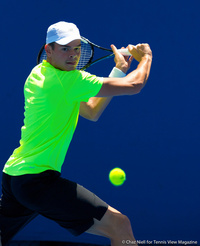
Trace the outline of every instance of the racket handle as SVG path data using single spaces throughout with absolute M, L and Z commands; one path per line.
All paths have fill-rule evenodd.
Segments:
M 122 55 L 127 56 L 131 56 L 130 51 L 129 53 L 128 49 L 118 49 L 118 53 L 119 51 Z

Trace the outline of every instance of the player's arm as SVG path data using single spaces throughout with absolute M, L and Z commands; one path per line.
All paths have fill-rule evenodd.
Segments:
M 79 115 L 80 114 L 83 117 L 90 120 L 95 121 L 97 121 L 103 112 L 110 102 L 112 98 L 113 97 L 91 97 L 88 102 L 81 102 Z M 126 73 L 130 67 L 133 57 L 125 57 L 118 52 L 116 52 L 115 56 L 115 60 L 114 58 L 116 65 L 114 69 L 113 69 L 109 77 L 122 77 L 126 76 Z
M 92 121 L 96 121 L 98 120 L 100 116 L 103 112 L 110 102 L 112 98 L 113 97 L 91 97 L 88 102 L 81 102 L 80 107 L 80 109 L 79 114 L 83 117 L 87 119 Z
M 128 74 L 126 77 L 122 78 L 104 78 L 104 82 L 101 89 L 97 95 L 97 97 L 106 97 L 110 96 L 127 95 L 133 95 L 139 93 L 141 90 L 145 85 L 149 77 L 152 60 L 152 53 L 150 48 L 148 44 L 138 44 L 137 46 L 129 45 L 128 47 L 129 51 L 132 55 L 139 63 L 136 69 Z M 116 53 L 117 51 L 116 47 L 112 45 L 113 52 Z

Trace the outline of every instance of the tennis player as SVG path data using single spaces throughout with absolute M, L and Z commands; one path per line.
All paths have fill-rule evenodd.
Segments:
M 59 22 L 50 26 L 47 31 L 46 46 L 47 60 L 33 68 L 24 85 L 25 103 L 25 112 L 24 125 L 21 130 L 20 145 L 12 154 L 4 166 L 2 177 L 2 195 L 0 205 L 0 225 L 2 246 L 6 245 L 15 234 L 39 214 L 56 222 L 76 236 L 85 232 L 109 238 L 112 246 L 124 245 L 124 242 L 135 242 L 129 219 L 88 190 L 76 183 L 61 177 L 61 168 L 78 121 L 79 114 L 90 120 L 97 120 L 108 104 L 113 96 L 124 95 L 133 95 L 140 92 L 146 83 L 149 76 L 152 59 L 152 53 L 148 44 L 140 44 L 136 46 L 129 45 L 128 48 L 133 57 L 127 58 L 119 53 L 114 45 L 111 46 L 114 53 L 116 66 L 111 73 L 110 78 L 101 78 L 83 71 L 76 70 L 81 51 L 81 38 L 78 28 L 73 23 Z M 139 63 L 138 67 L 126 76 L 126 74 L 134 57 Z

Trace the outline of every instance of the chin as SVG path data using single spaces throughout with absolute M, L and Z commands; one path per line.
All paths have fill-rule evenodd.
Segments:
M 70 66 L 68 65 L 65 70 L 67 71 L 71 71 L 76 70 L 76 66 Z

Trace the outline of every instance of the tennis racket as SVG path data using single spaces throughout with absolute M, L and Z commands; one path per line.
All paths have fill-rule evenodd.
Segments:
M 104 48 L 91 42 L 87 39 L 83 37 L 81 37 L 81 54 L 79 62 L 77 66 L 77 69 L 80 70 L 84 70 L 91 66 L 105 59 L 110 58 L 114 56 L 113 51 L 110 49 Z M 39 64 L 44 60 L 47 58 L 45 50 L 45 43 L 40 50 L 37 57 L 37 64 Z M 94 56 L 95 50 L 94 48 L 98 48 L 98 49 L 106 51 L 106 53 L 110 53 L 99 58 L 94 60 Z M 131 55 L 128 50 L 129 49 L 120 49 L 118 50 L 122 55 L 127 56 L 131 56 Z

